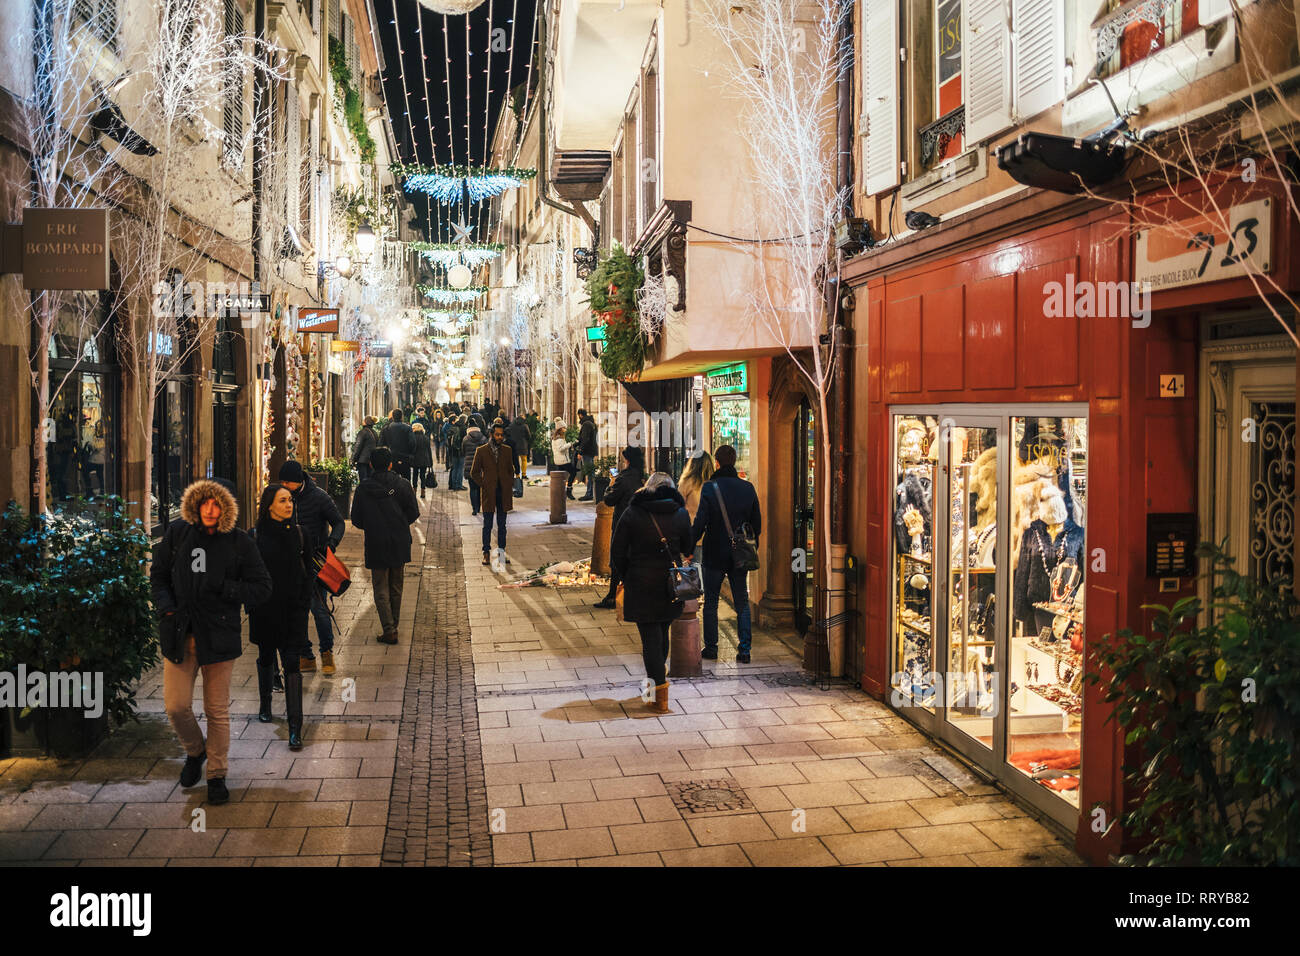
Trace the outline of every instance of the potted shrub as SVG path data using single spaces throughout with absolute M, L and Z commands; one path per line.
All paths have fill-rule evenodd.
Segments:
M 32 518 L 12 502 L 0 517 L 0 671 L 10 675 L 9 691 L 14 691 L 19 673 L 27 676 L 21 699 L 2 698 L 11 753 L 70 757 L 85 754 L 107 732 L 110 715 L 117 724 L 134 717 L 135 683 L 158 659 L 157 635 L 148 576 L 151 548 L 149 534 L 119 498 L 104 498 L 90 505 L 80 501 L 64 512 Z M 51 699 L 58 687 L 60 700 Z M 31 675 L 42 675 L 34 684 Z
M 594 474 L 594 493 L 597 500 L 601 499 L 607 491 L 612 479 L 611 472 L 617 465 L 617 458 L 611 455 L 597 457 L 591 465 L 584 464 L 584 474 Z
M 354 486 L 354 472 L 349 459 L 341 457 L 313 461 L 307 472 L 318 485 L 326 490 L 333 499 L 341 514 L 345 516 L 350 515 L 350 496 Z
M 550 440 L 544 429 L 535 431 L 531 451 L 531 464 L 545 466 L 549 464 Z

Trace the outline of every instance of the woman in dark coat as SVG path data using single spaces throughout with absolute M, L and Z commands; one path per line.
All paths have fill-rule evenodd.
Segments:
M 433 455 L 430 436 L 423 425 L 418 423 L 413 426 L 414 454 L 414 466 L 412 474 L 412 487 L 419 487 L 419 498 L 424 499 L 428 475 L 433 466 Z
M 302 750 L 303 709 L 302 700 L 302 675 L 299 664 L 299 652 L 306 639 L 314 563 L 311 550 L 295 519 L 293 494 L 283 484 L 271 483 L 261 496 L 254 536 L 259 551 L 272 579 L 271 600 L 249 610 L 250 641 L 259 647 L 257 669 L 260 701 L 259 722 L 272 722 L 272 686 L 277 650 L 283 667 L 290 750 Z
M 223 804 L 230 798 L 225 782 L 228 767 L 230 682 L 234 661 L 242 652 L 240 606 L 255 606 L 270 598 L 273 584 L 256 545 L 236 524 L 239 510 L 233 494 L 217 481 L 199 480 L 188 486 L 181 497 L 181 518 L 171 523 L 154 551 L 150 574 L 153 604 L 159 616 L 159 640 L 164 669 L 164 707 L 187 755 L 179 780 L 184 788 L 196 786 L 207 760 L 208 803 Z M 200 670 L 203 676 L 204 708 L 209 729 L 206 741 L 192 710 L 194 683 Z
M 683 603 L 673 599 L 669 586 L 668 569 L 691 561 L 693 546 L 690 520 L 683 500 L 669 475 L 658 471 L 634 494 L 621 520 L 616 526 L 611 547 L 611 566 L 624 584 L 624 620 L 637 624 L 648 678 L 655 684 L 655 701 L 648 706 L 656 713 L 668 714 L 668 684 L 666 674 L 671 622 L 681 615 Z
M 644 454 L 641 448 L 630 446 L 623 450 L 620 460 L 620 470 L 603 498 L 604 503 L 614 508 L 613 521 L 611 527 L 616 533 L 620 520 L 630 503 L 633 496 L 645 483 Z M 612 568 L 609 592 L 601 601 L 595 603 L 594 607 L 612 610 L 615 606 L 615 597 L 620 578 L 617 571 Z
M 359 481 L 364 481 L 369 475 L 371 470 L 370 461 L 371 454 L 378 443 L 378 437 L 373 429 L 376 419 L 372 416 L 366 416 L 363 421 L 363 426 L 356 432 L 351 458 L 351 462 L 357 470 Z

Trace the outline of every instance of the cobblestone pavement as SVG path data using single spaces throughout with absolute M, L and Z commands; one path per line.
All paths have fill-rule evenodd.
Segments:
M 467 607 L 459 569 L 463 560 L 455 499 L 434 493 L 428 503 L 426 542 L 398 740 L 397 761 L 382 860 L 386 864 L 454 866 L 490 864 L 492 851 L 488 833 L 486 797 Z
M 670 716 L 649 716 L 641 702 L 642 663 L 635 628 L 590 605 L 601 595 L 593 588 L 498 589 L 498 585 L 541 565 L 589 555 L 593 505 L 571 502 L 568 525 L 548 525 L 546 488 L 530 486 L 509 519 L 508 574 L 481 566 L 480 520 L 470 516 L 468 496 L 440 488 L 425 505 L 407 580 L 398 646 L 381 645 L 358 533 L 350 529 L 341 554 L 354 570 L 354 585 L 335 607 L 342 635 L 335 647 L 338 675 L 308 674 L 306 749 L 289 753 L 281 694 L 276 695 L 277 722 L 258 724 L 254 654 L 239 659 L 232 684 L 231 803 L 205 808 L 203 787 L 183 791 L 176 780 L 184 757 L 163 713 L 160 670 L 147 676 L 139 690 L 141 724 L 120 729 L 82 761 L 0 760 L 0 862 L 46 865 L 649 865 L 1079 865 L 1067 843 L 996 789 L 981 783 L 884 705 L 842 683 L 823 691 L 809 685 L 795 653 L 775 635 L 756 630 L 751 665 L 735 664 L 734 617 L 723 610 L 721 658 L 696 679 L 672 679 Z

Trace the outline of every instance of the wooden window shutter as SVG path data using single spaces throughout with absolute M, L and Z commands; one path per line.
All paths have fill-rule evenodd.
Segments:
M 966 82 L 966 123 L 967 139 L 970 145 L 989 138 L 1012 125 L 1011 51 L 1008 10 L 1009 0 L 967 0 L 963 4 L 963 21 L 964 75 Z
M 864 101 L 861 132 L 864 137 L 865 192 L 869 195 L 897 186 L 900 181 L 899 105 L 899 25 L 898 4 L 892 0 L 877 0 L 867 5 L 863 35 L 865 75 L 863 79 Z
M 223 132 L 225 136 L 222 153 L 225 164 L 236 169 L 243 168 L 244 107 L 243 99 L 244 87 L 244 75 L 240 65 L 233 64 L 225 81 L 223 100 Z M 244 34 L 244 15 L 243 0 L 224 0 L 224 26 L 227 42 L 241 42 Z
M 1057 0 L 1013 0 L 1014 101 L 1017 122 L 1023 122 L 1051 107 L 1065 98 L 1064 80 L 1065 64 L 1063 5 Z
M 329 0 L 329 24 L 328 24 L 330 35 L 335 37 L 341 40 L 340 21 L 341 16 L 340 5 L 340 0 Z

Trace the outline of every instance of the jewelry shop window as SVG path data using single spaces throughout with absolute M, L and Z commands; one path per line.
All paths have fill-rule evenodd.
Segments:
M 1007 754 L 1010 765 L 1078 808 L 1082 703 L 1086 502 L 1087 494 L 1087 421 L 1083 418 L 1015 417 L 1011 419 L 1011 438 L 1017 451 L 1012 476 L 1012 629 L 1009 682 L 1011 715 L 1019 713 L 1035 718 L 1010 722 Z
M 1014 406 L 954 406 L 949 409 L 900 410 L 893 415 L 893 560 L 891 611 L 891 704 L 919 725 L 1065 818 L 1077 809 L 1080 786 L 1086 509 L 1087 505 L 1087 417 L 1015 414 Z

